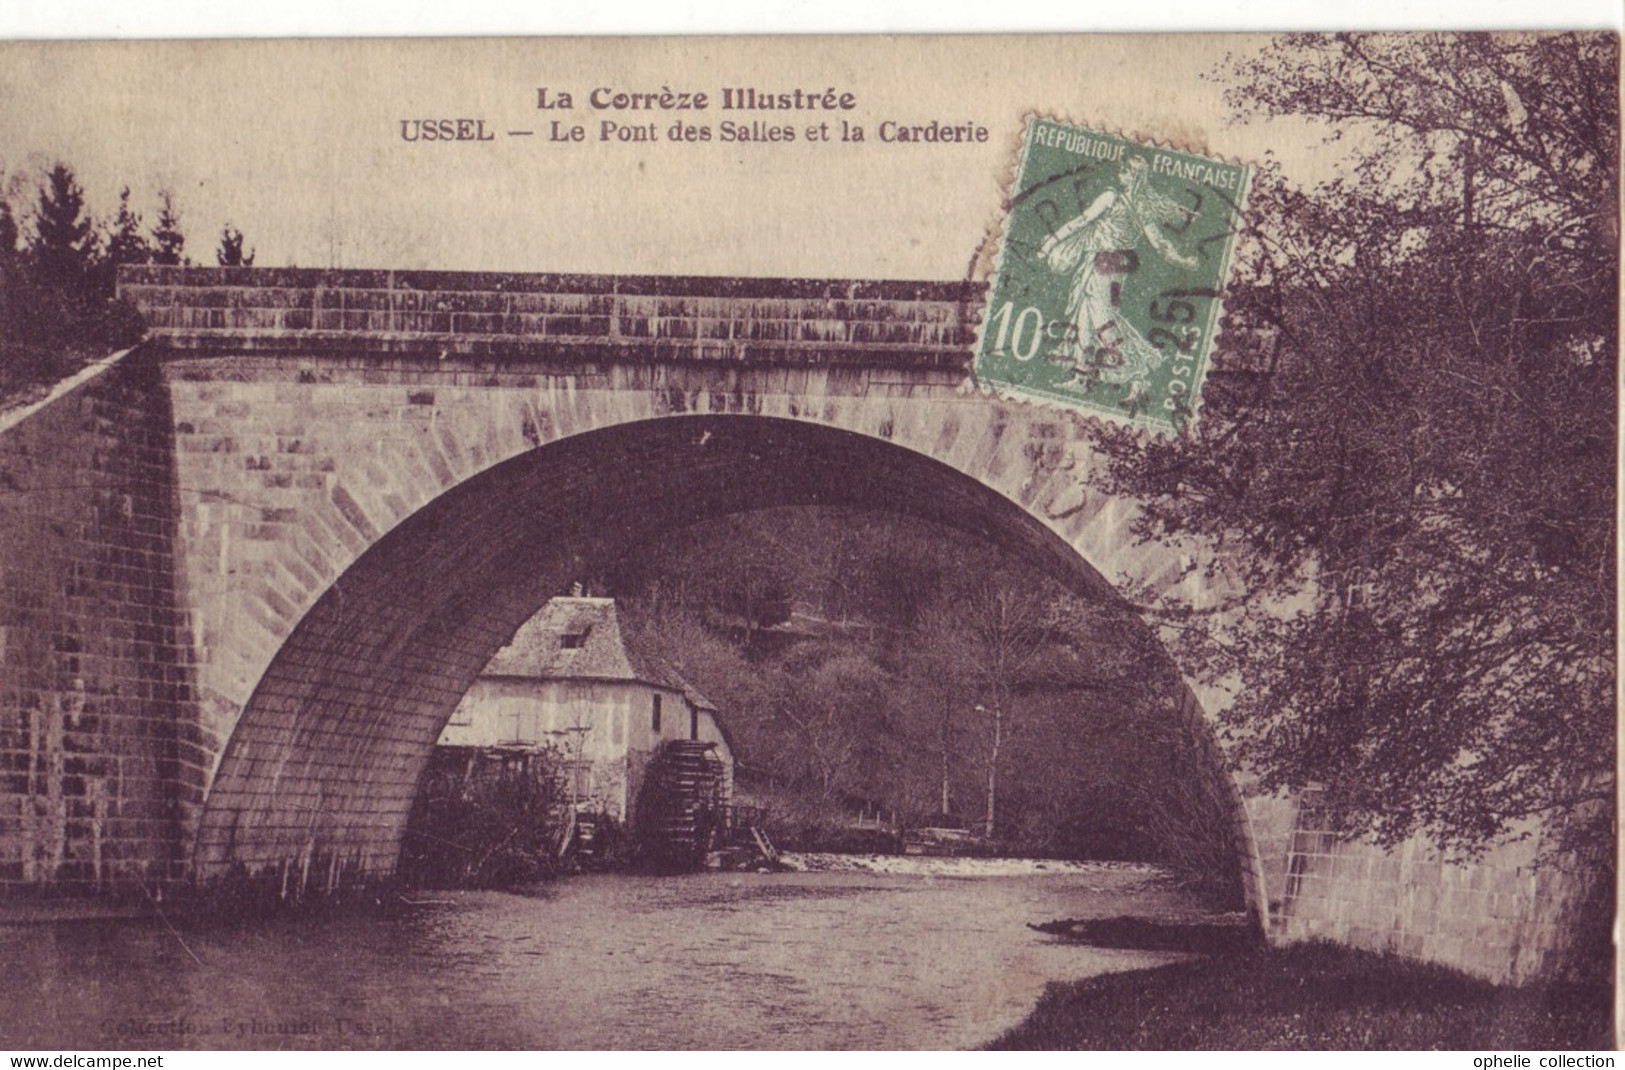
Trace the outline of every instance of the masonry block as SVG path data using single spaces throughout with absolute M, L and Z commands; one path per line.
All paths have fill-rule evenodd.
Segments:
M 37 889 L 59 894 L 117 892 L 177 875 L 189 832 L 184 804 L 202 790 L 198 770 L 177 760 L 183 734 L 197 728 L 189 646 L 183 639 L 184 613 L 174 588 L 173 541 L 180 511 L 174 468 L 176 448 L 162 376 L 155 361 L 133 353 L 65 393 L 0 421 L 0 483 L 11 491 L 0 499 L 0 677 L 17 682 L 0 696 L 0 745 L 31 773 L 0 778 L 0 853 L 9 874 Z M 153 815 L 152 820 L 118 821 L 119 814 Z

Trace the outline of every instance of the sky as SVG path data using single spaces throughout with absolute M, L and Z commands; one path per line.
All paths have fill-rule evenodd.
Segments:
M 57 160 L 73 167 L 97 216 L 111 217 L 124 184 L 150 224 L 162 189 L 172 191 L 193 258 L 209 263 L 222 226 L 242 229 L 260 265 L 373 268 L 937 279 L 961 279 L 997 224 L 1027 114 L 1036 113 L 1245 161 L 1281 160 L 1288 173 L 1308 182 L 1336 172 L 1341 152 L 1303 124 L 1233 124 L 1221 90 L 1224 58 L 1269 46 L 1265 36 L 760 37 L 41 42 L 0 43 L 0 169 L 15 207 L 26 218 L 40 177 Z M 721 91 L 735 87 L 850 94 L 849 110 L 722 111 Z M 662 92 L 709 95 L 706 111 L 594 109 L 591 92 Z M 881 141 L 882 127 L 932 123 L 969 128 L 968 143 L 926 144 Z M 472 141 L 408 140 L 421 120 L 483 122 Z M 751 122 L 791 130 L 794 141 L 725 141 L 724 121 L 748 128 Z M 678 122 L 711 128 L 708 143 L 674 140 Z M 863 143 L 840 141 L 841 121 L 865 130 Z M 625 132 L 653 122 L 652 140 L 621 141 Z M 538 108 L 542 88 L 551 104 L 570 92 L 573 108 Z
M 0 109 L 0 160 L 16 200 L 28 204 L 39 175 L 58 159 L 74 167 L 94 212 L 111 215 L 123 184 L 151 221 L 160 189 L 172 190 L 194 257 L 212 256 L 214 239 L 227 222 L 243 231 L 264 265 L 918 278 L 960 278 L 1003 202 L 1024 116 L 1033 110 L 1252 159 L 1270 148 L 1226 129 L 1219 86 L 1203 79 L 1231 48 L 1257 48 L 1257 39 L 1115 37 L 1056 38 L 487 40 L 26 43 L 0 44 L 0 98 L 19 105 Z M 796 112 L 722 111 L 722 88 L 850 93 L 853 108 Z M 592 91 L 661 91 L 711 96 L 707 111 L 633 111 L 591 107 Z M 922 125 L 931 122 L 985 128 L 985 141 L 951 145 L 883 143 L 880 124 Z M 488 142 L 407 141 L 414 119 L 483 119 Z M 752 122 L 794 130 L 794 142 L 722 142 L 724 121 Z M 669 131 L 678 120 L 712 127 L 710 143 L 674 142 Z M 573 109 L 538 109 L 540 89 L 573 94 Z M 621 142 L 619 131 L 651 122 L 656 141 Z M 583 129 L 583 142 L 554 142 L 552 122 Z M 865 143 L 839 141 L 840 121 L 865 128 Z M 827 124 L 829 143 L 807 140 L 818 123 Z

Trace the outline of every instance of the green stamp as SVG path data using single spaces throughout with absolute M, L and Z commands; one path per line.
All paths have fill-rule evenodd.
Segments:
M 985 387 L 1097 412 L 1106 417 L 1161 431 L 1177 431 L 1194 417 L 1219 321 L 1221 299 L 1252 174 L 1247 167 L 1196 154 L 1142 144 L 1042 117 L 1027 124 L 976 356 L 976 377 Z

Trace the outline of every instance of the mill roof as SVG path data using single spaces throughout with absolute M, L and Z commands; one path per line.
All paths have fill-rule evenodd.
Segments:
M 697 707 L 714 712 L 718 708 L 663 660 L 637 647 L 621 628 L 615 600 L 608 598 L 584 597 L 556 597 L 519 628 L 509 642 L 488 663 L 482 675 L 543 679 L 570 679 L 639 683 L 680 692 Z

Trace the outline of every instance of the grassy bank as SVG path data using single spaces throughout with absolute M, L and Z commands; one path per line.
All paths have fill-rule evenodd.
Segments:
M 1612 1049 L 1611 994 L 1606 989 L 1571 986 L 1516 988 L 1492 985 L 1449 969 L 1332 945 L 1317 943 L 1199 959 L 1154 969 L 1107 975 L 1073 983 L 1051 985 L 1030 1017 L 991 1045 L 1001 1049 L 1543 1049 Z

